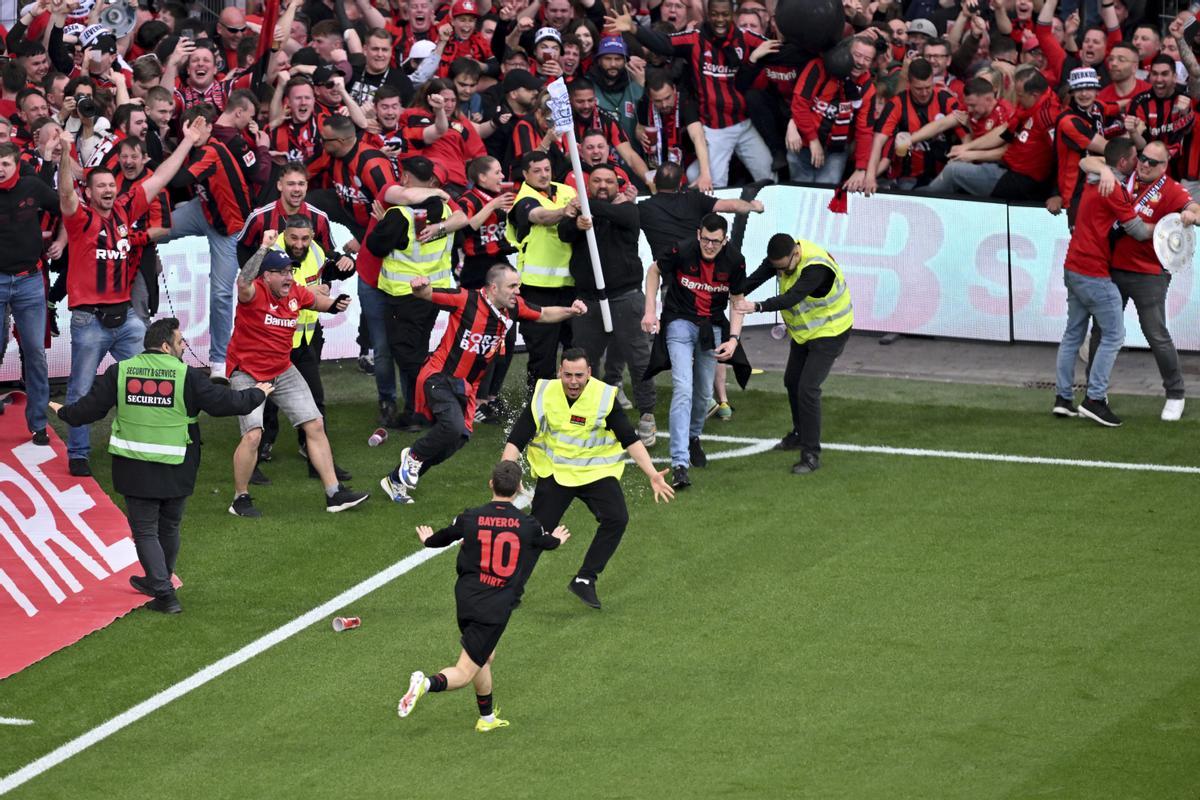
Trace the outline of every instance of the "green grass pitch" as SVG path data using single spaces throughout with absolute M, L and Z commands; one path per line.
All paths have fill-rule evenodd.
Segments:
M 345 609 L 363 619 L 363 628 L 335 635 L 326 619 L 46 772 L 12 792 L 21 798 L 588 798 L 1195 798 L 1200 795 L 1200 548 L 1196 475 L 970 461 L 826 451 L 818 474 L 792 477 L 787 452 L 713 461 L 670 506 L 656 506 L 636 467 L 625 474 L 632 521 L 621 548 L 598 584 L 604 611 L 589 610 L 565 590 L 595 527 L 580 504 L 565 519 L 575 538 L 542 559 L 496 655 L 494 697 L 510 728 L 476 735 L 471 690 L 426 697 L 405 721 L 394 712 L 411 670 L 434 671 L 457 658 L 453 552 L 435 558 Z M 334 453 L 373 496 L 362 509 L 330 516 L 285 431 L 266 470 L 275 485 L 254 491 L 263 519 L 239 520 L 227 514 L 236 421 L 204 419 L 204 467 L 185 520 L 179 569 L 185 613 L 172 619 L 140 610 L 0 684 L 0 716 L 33 719 L 30 727 L 0 727 L 0 776 L 7 775 L 419 549 L 415 524 L 443 525 L 460 509 L 486 501 L 486 476 L 502 445 L 500 429 L 482 424 L 474 441 L 421 482 L 415 506 L 392 506 L 376 485 L 414 435 L 396 434 L 380 449 L 365 446 L 376 419 L 371 381 L 346 363 L 326 367 Z M 1114 398 L 1126 425 L 1118 431 L 1051 417 L 1049 393 L 835 376 L 826 386 L 826 441 L 1158 464 L 1196 465 L 1200 416 L 1161 424 L 1156 398 Z M 777 439 L 789 426 L 778 374 L 766 374 L 733 395 L 733 422 L 709 421 L 706 433 Z M 656 456 L 666 456 L 668 386 L 662 386 Z M 92 462 L 103 485 L 111 485 L 102 446 Z

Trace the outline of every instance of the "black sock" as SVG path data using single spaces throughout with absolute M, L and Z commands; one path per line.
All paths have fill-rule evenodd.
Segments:
M 429 689 L 430 692 L 440 692 L 446 690 L 448 682 L 445 676 L 441 673 L 438 673 L 429 677 L 430 684 Z
M 491 693 L 484 695 L 477 695 L 477 700 L 480 716 L 483 717 L 493 714 L 493 698 Z

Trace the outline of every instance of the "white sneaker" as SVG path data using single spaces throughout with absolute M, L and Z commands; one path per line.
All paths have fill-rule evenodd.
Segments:
M 618 387 L 617 402 L 620 408 L 624 410 L 630 410 L 633 406 L 632 402 L 627 398 L 622 385 L 622 387 Z
M 422 462 L 413 457 L 411 453 L 411 448 L 403 448 L 401 455 L 401 461 L 399 473 L 401 480 L 407 488 L 411 489 L 416 488 L 419 478 Z
M 1184 410 L 1185 404 L 1185 398 L 1180 398 L 1172 399 L 1168 398 L 1165 402 L 1161 415 L 1162 421 L 1176 421 L 1180 420 Z
M 408 690 L 398 703 L 398 714 L 400 718 L 405 718 L 412 710 L 416 702 L 427 692 L 425 683 L 426 678 L 423 672 L 417 670 L 411 674 Z
M 216 382 L 228 382 L 226 371 L 226 364 L 222 362 L 212 362 L 210 365 L 210 379 Z
M 648 449 L 652 448 L 655 444 L 657 431 L 656 422 L 654 415 L 650 413 L 641 415 L 637 428 L 637 433 L 642 444 Z

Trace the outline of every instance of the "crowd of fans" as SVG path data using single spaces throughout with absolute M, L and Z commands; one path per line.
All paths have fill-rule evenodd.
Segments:
M 552 125 L 546 83 L 561 76 L 567 81 L 584 171 L 608 164 L 628 197 L 654 190 L 659 165 L 677 163 L 688 186 L 703 191 L 751 181 L 788 180 L 837 186 L 867 195 L 884 187 L 1043 202 L 1053 214 L 1070 208 L 1080 189 L 1078 162 L 1118 135 L 1167 145 L 1171 174 L 1193 190 L 1200 179 L 1200 144 L 1193 125 L 1200 70 L 1190 44 L 1197 27 L 1185 12 L 1163 29 L 1131 0 L 845 0 L 841 43 L 822 53 L 809 52 L 780 36 L 775 14 L 806 15 L 804 0 L 707 0 L 452 0 L 267 0 L 211 12 L 179 0 L 141 1 L 132 30 L 119 37 L 98 22 L 108 0 L 35 0 L 4 35 L 7 57 L 0 65 L 0 256 L 1 294 L 19 331 L 27 385 L 45 383 L 45 365 L 32 356 L 57 331 L 55 306 L 65 301 L 72 311 L 72 389 L 75 399 L 85 393 L 103 355 L 137 351 L 143 325 L 159 307 L 157 241 L 192 236 L 207 239 L 211 273 L 207 308 L 212 376 L 222 380 L 234 316 L 235 278 L 264 235 L 300 214 L 338 272 L 358 274 L 364 369 L 373 351 L 385 418 L 398 415 L 392 355 L 409 392 L 426 345 L 404 345 L 405 328 L 392 323 L 405 291 L 391 291 L 370 234 L 390 204 L 417 204 L 435 194 L 447 202 L 420 240 L 453 233 L 455 277 L 466 287 L 515 250 L 504 232 L 529 152 L 547 152 L 553 182 L 572 181 L 565 140 Z M 38 441 L 46 424 L 32 386 L 30 427 Z M 20 240 L 32 225 L 41 228 L 41 252 L 28 252 Z M 329 221 L 343 223 L 353 238 L 334 243 Z M 87 459 L 84 439 L 71 456 Z

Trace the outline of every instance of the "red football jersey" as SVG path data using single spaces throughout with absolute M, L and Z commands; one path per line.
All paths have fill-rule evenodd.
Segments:
M 1129 187 L 1134 203 L 1134 211 L 1151 226 L 1168 214 L 1181 211 L 1193 201 L 1187 190 L 1172 178 L 1165 176 L 1162 181 L 1144 185 L 1135 179 Z M 1162 274 L 1163 269 L 1154 251 L 1152 240 L 1139 241 L 1129 236 L 1121 236 L 1113 247 L 1112 258 L 1112 268 L 1152 274 Z
M 1114 224 L 1129 221 L 1136 216 L 1127 189 L 1120 185 L 1107 197 L 1101 197 L 1096 184 L 1087 184 L 1083 190 L 1075 223 L 1063 268 L 1083 275 L 1094 277 L 1108 277 L 1111 256 L 1110 237 Z
M 228 346 L 227 359 L 229 374 L 236 368 L 260 381 L 271 381 L 286 371 L 291 364 L 290 357 L 297 318 L 301 309 L 312 308 L 316 297 L 306 288 L 298 284 L 293 284 L 287 296 L 278 299 L 272 295 L 261 277 L 255 280 L 255 295 L 249 302 L 238 302 L 234 330 Z

